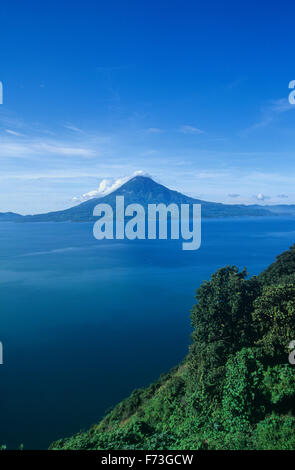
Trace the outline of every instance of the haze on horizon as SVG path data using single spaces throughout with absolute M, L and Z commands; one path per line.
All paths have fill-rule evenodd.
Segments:
M 0 212 L 40 213 L 67 208 L 97 194 L 104 194 L 138 171 L 149 175 L 169 188 L 203 200 L 239 204 L 295 204 L 295 172 L 294 143 L 295 106 L 288 102 L 288 84 L 295 76 L 292 62 L 293 48 L 293 18 L 294 6 L 251 1 L 243 8 L 235 2 L 187 2 L 113 1 L 97 4 L 89 0 L 69 6 L 68 2 L 53 1 L 46 5 L 30 0 L 16 5 L 6 1 L 1 4 L 2 27 L 0 33 L 2 47 L 0 80 L 3 84 L 4 103 L 0 106 Z

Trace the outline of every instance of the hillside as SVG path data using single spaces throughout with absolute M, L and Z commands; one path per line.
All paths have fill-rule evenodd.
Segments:
M 288 358 L 290 341 L 295 339 L 295 245 L 286 252 L 280 255 L 275 262 L 258 277 L 248 278 L 245 269 L 241 273 L 236 266 L 228 266 L 220 269 L 197 290 L 197 303 L 193 308 L 191 314 L 192 325 L 194 329 L 188 355 L 182 363 L 147 388 L 136 390 L 126 399 L 120 403 L 103 419 L 88 431 L 79 433 L 72 437 L 61 439 L 51 445 L 50 449 L 149 449 L 295 449 L 295 366 L 290 365 Z
M 22 219 L 23 217 L 21 215 L 11 212 L 7 212 L 5 213 L 0 213 L 0 222 L 2 221 L 6 222 L 9 221 L 18 221 Z

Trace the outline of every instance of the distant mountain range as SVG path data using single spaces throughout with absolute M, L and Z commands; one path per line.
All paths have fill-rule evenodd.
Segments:
M 68 209 L 49 213 L 24 216 L 10 212 L 4 213 L 0 213 L 0 221 L 29 222 L 69 221 L 78 222 L 87 222 L 96 220 L 98 218 L 93 217 L 93 209 L 99 203 L 106 203 L 114 208 L 116 203 L 116 196 L 125 196 L 125 206 L 132 203 L 136 203 L 140 204 L 146 208 L 148 204 L 156 204 L 163 203 L 167 205 L 171 203 L 180 204 L 202 204 L 202 218 L 208 218 L 258 216 L 295 215 L 295 205 L 277 205 L 271 206 L 228 204 L 217 203 L 200 200 L 182 194 L 182 193 L 169 189 L 150 178 L 145 176 L 135 176 L 116 190 L 109 194 L 99 198 L 94 198 Z
M 7 212 L 5 213 L 0 213 L 0 222 L 3 221 L 15 221 L 23 219 L 23 216 L 20 215 L 12 212 Z

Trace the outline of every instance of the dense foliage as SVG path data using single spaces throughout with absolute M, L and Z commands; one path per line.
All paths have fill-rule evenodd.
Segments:
M 295 449 L 295 367 L 288 363 L 288 347 L 291 340 L 295 340 L 295 246 L 293 246 L 259 276 L 248 279 L 246 269 L 240 272 L 236 266 L 227 266 L 219 270 L 197 290 L 197 303 L 192 310 L 192 324 L 194 329 L 189 354 L 183 362 L 148 388 L 134 391 L 129 398 L 123 401 L 99 423 L 86 432 L 82 432 L 70 438 L 59 440 L 51 445 L 52 449 L 227 449 Z

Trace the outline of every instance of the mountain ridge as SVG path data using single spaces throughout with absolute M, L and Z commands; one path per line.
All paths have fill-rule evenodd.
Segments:
M 88 200 L 65 210 L 53 211 L 44 214 L 26 215 L 23 216 L 15 213 L 0 213 L 0 221 L 38 222 L 55 221 L 89 222 L 97 219 L 93 216 L 93 208 L 99 203 L 105 203 L 115 207 L 116 196 L 125 196 L 125 206 L 133 203 L 137 203 L 147 207 L 148 204 L 156 204 L 163 203 L 167 205 L 172 203 L 177 204 L 202 204 L 202 214 L 204 218 L 236 217 L 253 216 L 271 216 L 291 214 L 295 216 L 295 206 L 288 206 L 288 210 L 283 206 L 269 206 L 234 204 L 233 205 L 206 201 L 191 197 L 170 189 L 163 185 L 146 176 L 134 176 L 118 188 L 106 195 Z

